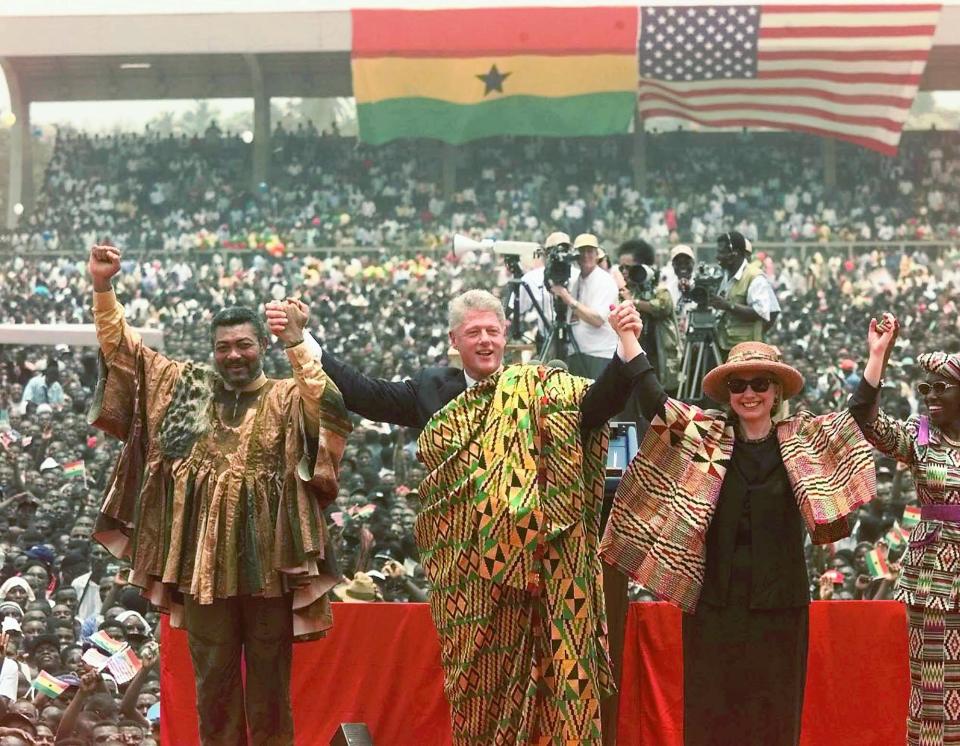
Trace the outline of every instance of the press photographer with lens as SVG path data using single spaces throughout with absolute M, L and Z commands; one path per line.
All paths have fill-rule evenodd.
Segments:
M 542 253 L 542 264 L 527 271 L 521 278 L 521 288 L 526 287 L 530 292 L 521 292 L 519 296 L 519 312 L 524 318 L 537 304 L 537 334 L 536 343 L 539 359 L 546 361 L 564 356 L 566 351 L 560 351 L 557 336 L 550 336 L 556 318 L 555 307 L 556 296 L 550 293 L 551 276 L 565 283 L 569 278 L 569 273 L 566 268 L 571 265 L 576 256 L 572 249 L 572 244 L 568 234 L 558 231 L 550 234 L 544 242 Z
M 740 232 L 732 231 L 720 235 L 717 240 L 717 262 L 725 274 L 718 293 L 710 297 L 710 305 L 721 312 L 717 327 L 716 339 L 724 360 L 728 357 L 731 349 L 739 343 L 751 341 L 763 341 L 766 333 L 773 325 L 781 310 L 773 288 L 758 264 L 752 262 L 752 246 Z
M 566 353 L 566 359 L 572 374 L 594 379 L 599 376 L 616 350 L 618 337 L 607 321 L 611 309 L 618 301 L 618 288 L 611 274 L 599 267 L 600 244 L 593 234 L 581 234 L 576 237 L 572 248 L 576 252 L 576 263 L 579 271 L 574 277 L 571 262 L 566 256 L 557 254 L 546 263 L 546 272 L 550 292 L 563 303 L 563 308 L 557 308 L 558 323 L 562 321 L 561 312 L 567 312 L 571 335 Z
M 661 384 L 670 396 L 675 396 L 679 382 L 681 359 L 681 346 L 675 306 L 670 292 L 665 283 L 661 281 L 661 273 L 655 266 L 655 251 L 651 245 L 642 239 L 625 241 L 617 250 L 618 264 L 612 273 L 620 288 L 621 299 L 633 300 L 635 308 L 640 312 L 643 323 L 643 333 L 641 343 Z

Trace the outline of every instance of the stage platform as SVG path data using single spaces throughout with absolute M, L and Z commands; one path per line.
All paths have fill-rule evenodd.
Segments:
M 366 722 L 377 746 L 445 746 L 450 743 L 449 713 L 443 696 L 438 644 L 426 604 L 334 604 L 335 627 L 326 640 L 295 646 L 292 687 L 298 746 L 327 746 L 340 722 Z M 904 743 L 909 684 L 905 611 L 898 602 L 814 602 L 811 607 L 809 659 L 802 746 L 893 746 Z M 628 614 L 618 740 L 622 746 L 682 746 L 682 660 L 679 611 L 666 604 L 632 604 Z M 163 746 L 186 746 L 197 743 L 193 674 L 184 632 L 167 628 L 165 620 L 162 635 L 161 679 Z

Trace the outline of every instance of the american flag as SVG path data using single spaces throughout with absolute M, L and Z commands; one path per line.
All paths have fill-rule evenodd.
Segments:
M 639 109 L 643 118 L 667 117 L 684 119 L 708 127 L 761 127 L 801 131 L 842 139 L 891 155 L 896 152 L 902 128 L 916 94 L 937 26 L 940 4 L 889 5 L 851 4 L 847 5 L 764 5 L 643 7 L 639 43 L 640 74 Z

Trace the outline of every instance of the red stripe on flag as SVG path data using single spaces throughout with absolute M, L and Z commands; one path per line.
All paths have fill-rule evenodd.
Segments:
M 488 8 L 436 10 L 352 10 L 353 32 L 352 55 L 357 57 L 415 56 L 425 53 L 442 57 L 446 51 L 458 56 L 481 56 L 493 48 L 504 53 L 524 54 L 559 53 L 576 54 L 581 52 L 636 53 L 638 28 L 638 7 L 559 8 L 537 7 Z
M 888 118 L 880 117 L 871 117 L 848 114 L 842 114 L 814 107 L 786 104 L 775 104 L 764 102 L 753 102 L 749 99 L 738 100 L 714 104 L 693 104 L 686 102 L 675 102 L 670 97 L 655 93 L 639 95 L 640 100 L 654 99 L 676 104 L 690 111 L 704 112 L 727 111 L 734 112 L 745 109 L 761 109 L 766 111 L 801 115 L 814 117 L 840 123 L 885 129 L 894 132 L 899 132 L 901 124 Z
M 803 60 L 807 59 L 849 61 L 925 61 L 929 55 L 929 50 L 835 50 L 831 51 L 813 50 L 758 51 L 757 60 Z
M 785 27 L 761 27 L 759 34 L 760 38 L 833 38 L 868 37 L 932 36 L 937 27 L 928 25 L 917 25 L 915 26 L 869 26 L 857 27 L 835 26 Z
M 912 104 L 912 99 L 902 97 L 879 95 L 837 93 L 828 90 L 803 87 L 756 87 L 746 86 L 699 89 L 695 91 L 678 91 L 659 83 L 644 79 L 639 86 L 641 90 L 652 88 L 661 90 L 678 99 L 690 99 L 721 95 L 768 96 L 779 96 L 785 99 L 792 97 L 812 97 L 844 104 L 886 106 L 900 108 L 909 108 Z
M 614 54 L 636 56 L 636 44 L 631 47 L 620 50 L 613 50 L 609 48 L 595 49 L 579 49 L 575 51 L 552 49 L 543 50 L 531 49 L 520 51 L 513 49 L 498 48 L 461 50 L 416 50 L 387 54 L 379 52 L 356 53 L 352 55 L 353 59 L 377 59 L 387 57 L 392 57 L 400 59 L 432 59 L 491 58 L 507 58 L 525 55 L 544 57 L 585 57 Z
M 762 5 L 762 13 L 841 13 L 845 12 L 860 14 L 876 12 L 906 12 L 904 13 L 938 11 L 942 8 L 942 4 L 895 5 L 873 4 L 821 5 L 779 5 Z
M 757 79 L 781 79 L 804 78 L 846 83 L 879 83 L 905 85 L 915 85 L 919 83 L 921 76 L 914 74 L 904 74 L 876 72 L 872 73 L 848 73 L 803 69 L 795 69 L 791 70 L 758 70 Z
M 876 139 L 848 134 L 841 129 L 830 129 L 792 123 L 786 123 L 758 118 L 747 118 L 741 117 L 713 121 L 701 119 L 674 109 L 650 109 L 639 112 L 642 116 L 647 117 L 661 116 L 685 119 L 709 127 L 764 127 L 782 130 L 800 131 L 825 137 L 831 137 L 841 139 L 882 153 L 886 155 L 896 155 L 897 147 Z

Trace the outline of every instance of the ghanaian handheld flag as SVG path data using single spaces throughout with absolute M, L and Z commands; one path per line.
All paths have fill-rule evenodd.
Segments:
M 901 524 L 904 529 L 908 531 L 920 522 L 921 518 L 921 510 L 920 506 L 905 506 L 901 523 Z
M 85 470 L 85 463 L 83 459 L 80 459 L 68 462 L 63 465 L 64 474 L 69 478 L 73 478 L 77 477 L 84 478 L 86 473 Z
M 34 689 L 45 694 L 51 698 L 56 698 L 70 687 L 67 683 L 43 670 L 41 670 L 36 678 L 31 685 Z
M 377 145 L 398 138 L 435 138 L 454 144 L 497 135 L 579 136 L 627 133 L 636 108 L 638 77 L 638 11 L 636 7 L 557 8 L 517 7 L 429 10 L 353 10 L 352 69 L 361 140 Z
M 869 573 L 872 578 L 881 578 L 886 577 L 889 573 L 889 568 L 885 556 L 877 549 L 873 549 L 865 555 L 865 563 Z

